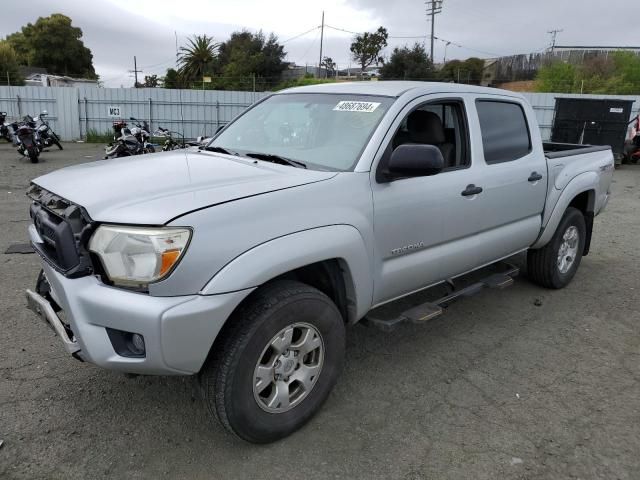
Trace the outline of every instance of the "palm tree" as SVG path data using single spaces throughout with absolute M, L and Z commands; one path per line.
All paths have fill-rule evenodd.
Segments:
M 180 47 L 180 51 L 178 59 L 179 73 L 183 79 L 188 81 L 202 79 L 207 70 L 211 65 L 217 54 L 220 44 L 214 42 L 213 37 L 205 35 L 194 35 L 192 39 L 188 39 L 188 45 Z

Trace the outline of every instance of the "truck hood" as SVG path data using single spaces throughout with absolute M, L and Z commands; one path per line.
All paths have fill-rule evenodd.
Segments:
M 93 220 L 104 222 L 160 225 L 191 211 L 239 199 L 325 180 L 335 176 L 335 172 L 309 170 L 209 152 L 182 150 L 93 162 L 64 168 L 37 178 L 33 182 L 41 187 L 85 208 Z

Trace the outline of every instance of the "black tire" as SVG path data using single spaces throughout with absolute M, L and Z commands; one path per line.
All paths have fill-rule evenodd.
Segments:
M 53 132 L 52 133 L 52 137 L 53 143 L 60 149 L 58 150 L 63 150 L 63 146 L 61 144 L 58 136 Z
M 542 248 L 528 251 L 527 260 L 528 277 L 535 283 L 546 288 L 555 289 L 563 288 L 571 282 L 580 264 L 586 239 L 586 226 L 583 212 L 573 207 L 568 207 L 551 240 Z M 571 227 L 576 227 L 578 236 L 577 243 L 577 250 L 568 270 L 563 272 L 558 264 L 561 247 L 565 241 L 563 237 Z
M 28 155 L 32 164 L 33 162 L 34 164 L 39 162 L 39 150 L 36 148 L 32 148 L 28 150 Z
M 345 351 L 345 326 L 341 315 L 334 303 L 325 294 L 314 288 L 296 281 L 282 280 L 260 287 L 228 320 L 228 329 L 222 333 L 200 375 L 203 396 L 208 409 L 228 431 L 247 441 L 254 443 L 268 443 L 287 436 L 301 427 L 317 412 L 328 396 L 336 382 L 342 367 Z M 269 351 L 276 335 L 291 325 L 302 325 L 310 325 L 320 334 L 322 354 L 321 367 L 313 385 L 299 402 L 288 410 L 274 413 L 265 411 L 265 406 L 260 406 L 254 386 L 256 364 L 273 355 L 278 359 L 278 353 Z M 286 375 L 293 377 L 299 366 Z M 293 344 L 284 351 L 295 350 Z

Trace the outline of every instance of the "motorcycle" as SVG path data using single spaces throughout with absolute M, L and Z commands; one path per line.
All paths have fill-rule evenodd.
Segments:
M 162 147 L 162 151 L 168 151 L 185 148 L 189 145 L 185 144 L 184 137 L 180 133 L 169 130 L 165 128 L 159 127 L 154 133 L 154 137 L 163 137 L 166 139 Z M 173 136 L 178 136 L 179 138 L 177 141 Z
M 140 124 L 140 121 L 133 117 L 129 117 L 131 121 L 137 123 L 134 123 L 134 128 L 131 129 L 131 134 L 135 136 L 138 141 L 142 146 L 143 152 L 141 153 L 154 153 L 155 149 L 153 145 L 149 142 L 150 138 L 149 127 L 148 123 L 144 120 Z
M 0 112 L 0 137 L 5 138 L 7 142 L 14 143 L 14 138 L 13 134 L 10 129 L 10 125 L 5 123 L 7 115 L 7 112 Z
M 640 114 L 633 119 L 628 125 L 632 125 L 628 139 L 625 143 L 624 154 L 624 158 L 626 162 L 634 164 L 640 162 Z
M 24 117 L 23 122 L 15 122 L 11 124 L 16 138 L 16 144 L 19 153 L 30 158 L 31 163 L 38 163 L 41 149 L 36 127 L 36 123 L 31 116 L 28 115 Z
M 110 143 L 105 149 L 105 154 L 104 159 L 116 158 L 128 156 L 137 155 L 144 153 L 142 145 L 132 133 L 125 122 L 117 122 L 113 124 L 114 132 L 114 142 Z
M 41 149 L 49 147 L 55 144 L 60 150 L 64 150 L 56 133 L 51 129 L 46 119 L 48 112 L 45 110 L 35 119 L 41 123 L 37 127 L 37 133 L 39 138 L 40 144 Z

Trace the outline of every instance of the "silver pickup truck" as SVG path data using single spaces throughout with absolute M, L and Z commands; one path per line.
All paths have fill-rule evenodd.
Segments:
M 137 374 L 197 375 L 207 407 L 228 430 L 250 442 L 269 442 L 287 435 L 303 425 L 318 410 L 337 380 L 344 359 L 346 326 L 364 319 L 377 326 L 391 325 L 400 320 L 425 321 L 438 315 L 455 290 L 442 301 L 425 303 L 390 320 L 374 318 L 377 307 L 473 272 L 526 250 L 528 278 L 546 288 L 562 288 L 570 282 L 589 247 L 594 217 L 606 206 L 615 162 L 609 147 L 542 143 L 532 107 L 519 95 L 508 91 L 442 83 L 402 82 L 356 82 L 288 89 L 262 99 L 229 124 L 204 148 L 125 158 L 68 167 L 35 179 L 27 192 L 31 199 L 29 235 L 43 265 L 34 291 L 27 291 L 28 305 L 52 326 L 72 356 L 105 368 Z M 493 274 L 484 286 L 507 285 L 512 271 Z

